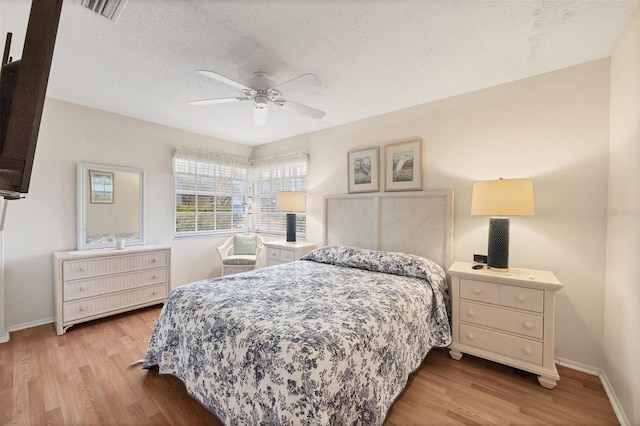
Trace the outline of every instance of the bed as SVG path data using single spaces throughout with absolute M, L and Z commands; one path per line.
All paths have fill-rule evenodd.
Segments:
M 345 424 L 382 425 L 390 407 L 405 387 L 409 375 L 417 369 L 430 349 L 450 345 L 448 288 L 443 267 L 434 261 L 415 254 L 331 243 L 312 252 L 298 261 L 235 275 L 200 281 L 174 289 L 169 295 L 153 331 L 142 368 L 158 367 L 160 374 L 171 374 L 182 380 L 188 392 L 227 425 L 264 424 L 307 425 Z M 346 200 L 363 200 L 359 198 L 334 198 L 342 206 Z M 337 209 L 327 206 L 325 221 Z

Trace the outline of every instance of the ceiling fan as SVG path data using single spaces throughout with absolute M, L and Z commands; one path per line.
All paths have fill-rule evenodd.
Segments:
M 282 83 L 278 84 L 271 80 L 265 72 L 255 72 L 247 85 L 237 82 L 212 71 L 198 70 L 200 74 L 212 78 L 242 91 L 244 96 L 189 101 L 190 105 L 205 105 L 245 101 L 254 101 L 254 125 L 264 125 L 267 121 L 267 114 L 270 102 L 283 108 L 303 114 L 313 118 L 319 119 L 326 115 L 324 111 L 283 98 L 282 94 L 310 88 L 321 85 L 320 79 L 312 73 L 308 73 Z

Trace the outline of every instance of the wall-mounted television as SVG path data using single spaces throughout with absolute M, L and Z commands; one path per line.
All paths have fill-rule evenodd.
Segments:
M 11 33 L 7 34 L 0 75 L 0 195 L 7 199 L 20 199 L 28 192 L 38 137 L 40 124 L 63 0 L 32 0 L 30 13 L 21 59 L 13 61 L 9 56 L 11 39 Z

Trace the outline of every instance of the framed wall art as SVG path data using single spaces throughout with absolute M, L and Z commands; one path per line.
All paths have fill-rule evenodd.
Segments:
M 375 147 L 366 149 L 348 152 L 348 174 L 349 180 L 348 193 L 375 192 L 379 191 L 379 147 Z
M 113 172 L 108 172 L 92 170 L 89 170 L 90 182 L 90 202 L 96 204 L 113 204 L 114 176 Z
M 395 191 L 422 190 L 422 140 L 414 140 L 410 141 L 391 144 L 385 146 L 385 191 Z

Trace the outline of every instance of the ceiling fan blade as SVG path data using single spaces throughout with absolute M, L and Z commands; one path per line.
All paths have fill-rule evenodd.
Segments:
M 240 101 L 249 100 L 249 98 L 243 97 L 231 97 L 229 98 L 219 98 L 199 100 L 189 101 L 188 103 L 192 105 L 206 105 L 222 103 L 238 102 Z
M 198 70 L 197 72 L 205 76 L 212 78 L 216 80 L 243 91 L 247 90 L 252 91 L 254 90 L 240 83 L 223 76 L 217 73 L 211 71 L 205 70 Z
M 311 73 L 305 74 L 285 82 L 278 84 L 272 88 L 278 91 L 278 92 L 285 93 L 306 89 L 314 87 L 321 85 L 321 81 L 316 75 Z
M 305 105 L 290 101 L 286 100 L 281 100 L 274 102 L 278 105 L 286 109 L 300 113 L 316 119 L 320 119 L 325 116 L 325 112 L 321 110 Z
M 258 126 L 265 125 L 267 122 L 268 108 L 264 107 L 265 108 L 254 108 L 254 125 Z

